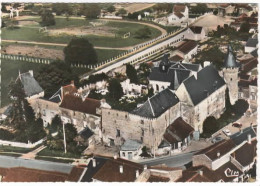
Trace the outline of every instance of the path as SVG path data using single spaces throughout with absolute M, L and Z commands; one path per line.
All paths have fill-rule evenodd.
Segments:
M 54 43 L 38 42 L 30 41 L 26 41 L 12 40 L 8 40 L 2 39 L 2 42 L 16 43 L 27 44 L 43 45 L 48 46 L 59 46 L 66 47 L 67 45 L 68 44 Z M 131 47 L 123 47 L 119 48 L 107 47 L 102 47 L 94 46 L 95 49 L 113 50 L 129 50 L 133 48 Z
M 35 159 L 35 158 L 37 154 L 38 153 L 47 147 L 43 145 L 38 148 L 28 153 L 22 155 L 21 158 L 26 159 Z

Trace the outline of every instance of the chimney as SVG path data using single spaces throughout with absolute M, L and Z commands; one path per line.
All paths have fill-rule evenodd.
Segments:
M 122 175 L 123 171 L 123 166 L 121 165 L 120 164 L 119 169 L 119 170 Z
M 201 170 L 199 170 L 199 175 L 202 176 L 203 176 L 203 171 Z
M 33 70 L 29 70 L 29 72 L 33 78 L 34 74 L 33 76 Z
M 205 67 L 210 65 L 211 63 L 208 61 L 204 61 L 203 64 L 204 69 Z
M 247 139 L 249 145 L 250 143 L 251 145 L 251 135 L 249 133 L 247 137 L 248 137 L 248 141 Z
M 71 80 L 71 85 L 74 86 L 74 80 Z
M 2 175 L 0 175 L 0 182 L 2 182 Z
M 116 160 L 117 159 L 117 155 L 114 155 L 114 159 Z
M 136 170 L 136 178 L 140 177 L 139 176 L 139 170 Z
M 92 161 L 92 166 L 95 167 L 96 167 L 96 159 L 93 158 Z
M 147 170 L 147 165 L 144 165 L 144 170 Z
M 218 159 L 220 156 L 220 152 L 218 152 L 217 155 Z

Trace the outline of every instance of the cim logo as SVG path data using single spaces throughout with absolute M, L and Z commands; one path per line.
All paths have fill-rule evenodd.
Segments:
M 228 177 L 238 177 L 239 175 L 239 171 L 234 171 L 229 168 L 227 168 L 224 172 L 227 178 Z

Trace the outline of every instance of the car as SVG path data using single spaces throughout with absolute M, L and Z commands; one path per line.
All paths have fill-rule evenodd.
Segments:
M 234 123 L 233 122 L 232 127 L 241 128 L 242 126 L 242 124 L 238 123 Z
M 212 139 L 212 143 L 216 143 L 223 140 L 223 138 L 219 136 L 216 137 Z
M 231 136 L 231 133 L 229 129 L 224 129 L 223 132 L 226 136 Z

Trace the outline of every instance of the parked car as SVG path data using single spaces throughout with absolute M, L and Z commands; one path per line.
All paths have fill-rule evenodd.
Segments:
M 223 132 L 226 136 L 231 136 L 231 133 L 229 129 L 224 129 Z
M 238 123 L 234 123 L 233 122 L 232 127 L 241 128 L 242 126 L 242 124 Z
M 223 138 L 219 136 L 218 136 L 214 138 L 213 138 L 211 142 L 214 143 L 216 143 L 223 140 Z

